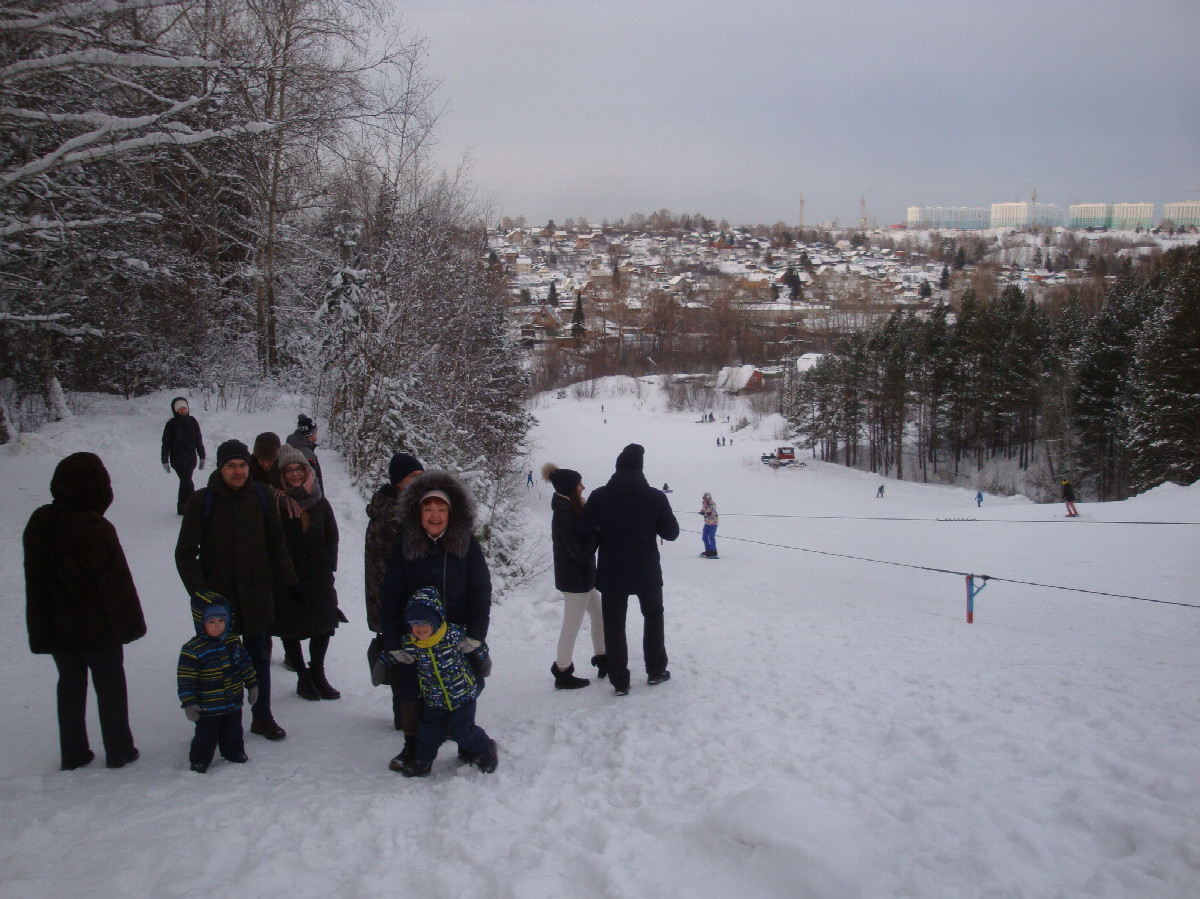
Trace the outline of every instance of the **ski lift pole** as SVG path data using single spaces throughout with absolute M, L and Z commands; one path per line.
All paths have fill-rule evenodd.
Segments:
M 968 573 L 965 577 L 967 597 L 967 623 L 972 625 L 974 616 L 974 600 L 976 595 L 985 587 L 989 577 L 986 575 L 977 576 L 982 580 L 978 587 L 975 586 L 975 580 L 976 576 Z

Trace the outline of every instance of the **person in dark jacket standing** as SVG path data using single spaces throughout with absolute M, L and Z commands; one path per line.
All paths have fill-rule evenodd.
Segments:
M 279 509 L 284 536 L 301 589 L 302 602 L 293 601 L 291 593 L 277 584 L 271 633 L 281 638 L 285 654 L 298 677 L 297 694 L 308 700 L 337 700 L 342 695 L 326 679 L 324 663 L 330 641 L 339 623 L 338 602 L 334 582 L 337 567 L 339 534 L 332 507 L 324 497 L 311 467 L 299 452 L 290 446 L 284 446 L 278 452 L 277 471 L 282 487 Z M 309 663 L 305 663 L 301 641 L 309 640 Z
M 368 662 L 373 666 L 383 648 L 381 601 L 381 590 L 389 559 L 399 536 L 400 522 L 397 516 L 399 499 L 404 488 L 424 471 L 424 465 L 410 453 L 396 453 L 391 457 L 388 473 L 389 483 L 378 489 L 367 504 L 368 523 L 365 536 L 364 555 L 364 592 L 368 627 L 375 635 L 368 648 Z M 413 707 L 406 711 L 399 684 L 392 668 L 387 679 L 392 695 L 393 722 L 396 730 L 402 731 L 405 714 L 414 722 L 421 720 L 420 700 L 412 701 Z
M 250 460 L 250 475 L 255 482 L 265 485 L 271 485 L 271 475 L 281 444 L 279 436 L 273 432 L 264 432 L 256 435 Z
M 473 532 L 475 524 L 475 502 L 465 487 L 450 473 L 441 469 L 423 472 L 401 492 L 396 512 L 400 530 L 386 570 L 381 590 L 381 622 L 384 650 L 389 653 L 400 649 L 408 629 L 404 617 L 409 596 L 422 587 L 437 587 L 445 604 L 445 620 L 466 633 L 461 648 L 482 686 L 492 664 L 480 650 L 485 644 L 490 622 L 491 586 L 489 570 L 481 547 Z M 416 755 L 415 736 L 420 719 L 410 720 L 407 709 L 420 710 L 420 704 L 409 705 L 420 698 L 415 675 L 399 665 L 397 677 L 406 713 L 403 719 L 404 747 L 389 767 L 398 770 Z
M 318 429 L 316 423 L 306 415 L 300 414 L 298 418 L 297 429 L 287 438 L 286 443 L 301 452 L 312 467 L 323 490 L 323 477 L 319 461 L 315 452 L 318 439 Z
M 1067 517 L 1075 517 L 1079 515 L 1075 506 L 1076 495 L 1072 485 L 1068 479 L 1061 480 L 1061 497 L 1065 504 Z
M 575 689 L 587 686 L 590 680 L 575 676 L 572 658 L 574 646 L 585 612 L 590 618 L 593 653 L 591 664 L 597 667 L 598 676 L 603 678 L 607 672 L 600 597 L 595 588 L 596 573 L 595 544 L 582 539 L 576 531 L 576 522 L 584 505 L 582 477 L 579 472 L 547 463 L 542 467 L 542 477 L 553 485 L 555 492 L 551 499 L 552 517 L 551 525 L 555 586 L 564 595 L 564 616 L 557 647 L 556 660 L 551 669 L 557 689 Z
M 172 399 L 172 417 L 165 426 L 162 439 L 161 460 L 165 471 L 170 474 L 173 469 L 179 480 L 177 500 L 177 513 L 182 515 L 194 489 L 192 475 L 197 466 L 203 471 L 206 457 L 200 426 L 195 418 L 190 416 L 188 401 L 183 396 Z
M 259 692 L 252 709 L 251 732 L 273 740 L 283 739 L 287 734 L 273 719 L 270 702 L 269 631 L 274 616 L 273 593 L 276 582 L 290 588 L 294 602 L 304 601 L 283 535 L 279 515 L 265 488 L 249 479 L 249 449 L 238 440 L 228 440 L 217 449 L 217 470 L 211 474 L 207 486 L 194 494 L 185 511 L 175 551 L 176 566 L 189 597 L 197 593 L 216 592 L 226 598 L 233 612 L 232 633 L 241 634 L 257 672 Z
M 87 737 L 85 712 L 89 671 L 96 694 L 107 767 L 119 768 L 138 758 L 129 723 L 123 647 L 145 635 L 147 630 L 138 594 L 114 526 L 103 517 L 113 500 L 110 477 L 98 455 L 81 451 L 60 461 L 49 484 L 53 502 L 34 511 L 23 534 L 27 626 L 31 652 L 52 655 L 58 669 L 57 702 L 62 770 L 72 770 L 88 764 L 95 758 Z
M 679 536 L 679 526 L 664 492 L 650 487 L 643 473 L 644 447 L 629 443 L 617 457 L 614 474 L 605 485 L 594 490 L 578 518 L 578 532 L 582 539 L 598 541 L 597 587 L 601 593 L 608 675 L 617 695 L 627 695 L 630 683 L 626 629 L 628 596 L 637 595 L 644 619 L 643 654 L 649 684 L 656 685 L 670 678 L 665 646 L 662 572 L 656 537 L 672 541 Z

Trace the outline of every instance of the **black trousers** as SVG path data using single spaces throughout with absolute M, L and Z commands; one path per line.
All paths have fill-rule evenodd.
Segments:
M 629 594 L 602 592 L 601 596 L 606 655 L 610 682 L 615 688 L 628 687 L 630 679 L 626 625 Z M 643 639 L 643 654 L 646 672 L 651 675 L 667 670 L 668 659 L 665 647 L 663 594 L 661 588 L 636 593 L 644 620 Z
M 207 765 L 211 762 L 218 747 L 223 758 L 240 761 L 245 755 L 244 738 L 242 724 L 242 712 L 240 706 L 236 711 L 221 715 L 202 715 L 195 723 L 195 734 L 191 743 L 189 758 L 189 763 Z
M 183 515 L 188 501 L 194 492 L 193 473 L 195 469 L 195 460 L 188 464 L 180 463 L 172 460 L 171 465 L 179 480 L 177 500 L 177 512 Z
M 95 652 L 52 654 L 59 673 L 57 688 L 57 710 L 60 735 L 61 760 L 63 768 L 75 767 L 85 762 L 91 752 L 86 728 L 86 709 L 89 670 L 96 695 L 104 750 L 109 760 L 127 758 L 135 748 L 129 722 L 126 678 L 123 666 L 123 647 L 119 645 L 113 648 Z
M 257 673 L 258 698 L 251 710 L 253 719 L 259 720 L 272 718 L 271 700 L 270 653 L 271 637 L 266 631 L 255 634 L 244 634 L 242 640 Z
M 487 749 L 489 738 L 485 731 L 475 723 L 476 701 L 472 700 L 452 711 L 431 707 L 426 703 L 416 737 L 416 757 L 423 761 L 434 761 L 443 738 L 447 735 L 457 743 L 459 749 L 471 755 L 478 755 Z

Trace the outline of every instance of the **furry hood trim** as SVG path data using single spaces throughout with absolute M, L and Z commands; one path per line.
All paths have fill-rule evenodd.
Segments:
M 403 558 L 413 560 L 423 557 L 434 544 L 420 524 L 420 499 L 429 492 L 435 490 L 444 492 L 450 499 L 449 520 L 446 530 L 439 539 L 449 554 L 462 558 L 466 558 L 475 527 L 476 505 L 470 493 L 455 476 L 446 470 L 435 469 L 424 472 L 406 485 L 395 505 L 395 516 L 398 523 Z

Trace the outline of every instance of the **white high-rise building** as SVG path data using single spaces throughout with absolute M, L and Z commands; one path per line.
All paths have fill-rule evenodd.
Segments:
M 1162 221 L 1171 223 L 1177 228 L 1184 228 L 1189 227 L 1200 228 L 1200 201 L 1186 201 L 1182 202 L 1164 204 Z
M 1072 204 L 1069 208 L 1068 227 L 1074 229 L 1101 228 L 1107 228 L 1111 226 L 1112 210 L 1111 204 L 1101 203 L 1089 203 L 1087 204 Z
M 1062 212 L 1056 204 L 1022 202 L 1016 202 L 992 204 L 991 208 L 990 223 L 991 228 L 1009 227 L 1018 228 L 1039 227 L 1056 227 L 1062 225 Z
M 1153 203 L 1118 203 L 1112 205 L 1111 227 L 1115 229 L 1130 230 L 1138 228 L 1151 228 L 1153 224 Z
M 907 227 L 913 229 L 975 230 L 986 229 L 989 225 L 990 218 L 988 210 L 982 208 L 960 207 L 936 207 L 914 206 L 907 209 Z

